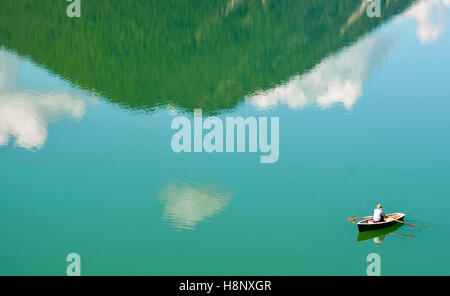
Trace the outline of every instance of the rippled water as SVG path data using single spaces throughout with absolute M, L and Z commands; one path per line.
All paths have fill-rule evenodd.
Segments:
M 374 24 L 365 16 L 359 2 L 343 1 L 339 16 L 323 1 L 307 4 L 286 1 L 285 5 L 218 1 L 218 8 L 202 2 L 181 7 L 169 0 L 166 8 L 137 1 L 139 10 L 164 16 L 166 27 L 152 29 L 151 23 L 130 24 L 125 15 L 118 19 L 105 3 L 102 11 L 133 28 L 127 35 L 112 34 L 99 16 L 92 24 L 88 7 L 80 22 L 90 33 L 68 27 L 65 18 L 58 19 L 73 38 L 41 23 L 47 43 L 31 38 L 31 29 L 0 22 L 0 273 L 4 275 L 66 275 L 66 254 L 79 253 L 82 259 L 82 275 L 366 275 L 368 253 L 380 253 L 383 275 L 449 275 L 450 175 L 450 101 L 450 3 L 445 0 L 423 0 L 399 7 L 383 6 L 384 16 Z M 222 118 L 229 116 L 276 116 L 280 118 L 280 159 L 275 164 L 261 164 L 257 153 L 174 153 L 171 149 L 172 119 L 180 115 L 191 117 L 195 107 Z M 376 203 L 382 203 L 386 212 L 407 212 L 406 221 L 417 227 L 402 226 L 363 235 L 346 218 L 371 215 Z M 14 8 L 2 3 L 4 11 L 17 9 L 17 16 L 32 13 L 17 4 Z M 66 47 L 77 48 L 67 60 L 58 54 Z M 301 19 L 288 13 L 310 8 Z M 79 34 L 85 34 L 90 42 L 77 44 Z M 123 48 L 115 47 L 118 36 L 126 41 Z M 33 14 L 37 22 L 44 5 Z M 146 43 L 145 27 L 154 47 Z M 138 20 L 142 20 L 140 13 L 129 11 Z M 158 13 L 170 8 L 174 15 Z M 92 52 L 86 44 L 99 46 Z M 195 19 L 193 10 L 204 18 Z

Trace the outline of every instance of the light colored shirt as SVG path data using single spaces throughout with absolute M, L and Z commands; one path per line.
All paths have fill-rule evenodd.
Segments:
M 374 211 L 373 220 L 374 222 L 378 222 L 382 220 L 385 216 L 384 212 L 380 209 L 375 209 Z

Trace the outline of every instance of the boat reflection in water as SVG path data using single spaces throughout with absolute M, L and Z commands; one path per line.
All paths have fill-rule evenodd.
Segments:
M 363 232 L 359 232 L 359 234 L 357 240 L 359 242 L 366 241 L 372 239 L 374 243 L 378 246 L 380 246 L 382 242 L 386 237 L 388 234 L 405 237 L 416 237 L 412 234 L 404 234 L 396 232 L 397 230 L 403 226 L 403 224 L 397 224 L 392 226 L 385 228 L 377 230 L 367 231 Z
M 170 183 L 162 189 L 159 194 L 159 198 L 165 205 L 163 216 L 172 226 L 178 229 L 194 229 L 198 223 L 214 216 L 225 209 L 229 204 L 233 193 L 229 190 L 225 190 L 214 185 L 208 186 L 196 184 L 178 183 Z

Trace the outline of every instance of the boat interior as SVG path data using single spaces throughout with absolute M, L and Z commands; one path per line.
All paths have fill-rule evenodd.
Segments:
M 384 223 L 403 218 L 406 215 L 398 213 L 394 213 L 392 214 L 388 214 L 384 220 L 385 221 L 379 222 L 375 222 L 378 223 Z M 358 223 L 365 224 L 374 224 L 373 219 L 369 219 L 361 221 Z

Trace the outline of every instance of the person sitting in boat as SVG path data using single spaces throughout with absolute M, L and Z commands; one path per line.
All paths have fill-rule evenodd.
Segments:
M 382 208 L 381 204 L 378 204 L 376 207 L 375 211 L 374 209 L 373 221 L 374 223 L 383 222 L 386 216 L 383 211 Z

